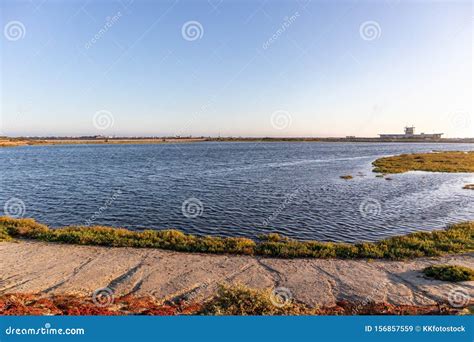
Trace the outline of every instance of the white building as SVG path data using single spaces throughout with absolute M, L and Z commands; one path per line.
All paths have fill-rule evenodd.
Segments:
M 444 133 L 424 134 L 426 133 L 416 134 L 415 133 L 415 127 L 411 126 L 409 127 L 405 127 L 405 133 L 403 134 L 379 134 L 380 138 L 383 139 L 425 139 L 432 140 L 441 139 L 441 138 Z

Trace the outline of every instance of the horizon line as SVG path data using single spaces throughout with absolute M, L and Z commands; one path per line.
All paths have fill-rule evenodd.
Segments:
M 382 138 L 380 135 L 376 136 L 356 136 L 352 135 L 330 136 L 309 136 L 305 135 L 283 136 L 249 135 L 228 135 L 224 136 L 216 135 L 113 135 L 91 134 L 87 134 L 85 135 L 0 135 L 0 138 L 15 139 L 19 139 L 23 138 L 30 139 L 106 139 L 391 139 L 389 138 Z M 414 137 L 398 138 L 390 138 L 393 140 L 442 140 L 474 139 L 474 135 L 470 137 L 454 137 L 434 139 Z

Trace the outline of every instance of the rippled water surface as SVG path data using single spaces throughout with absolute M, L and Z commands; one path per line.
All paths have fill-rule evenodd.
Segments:
M 442 228 L 448 223 L 474 219 L 474 191 L 463 190 L 462 185 L 474 182 L 473 174 L 450 174 L 415 172 L 391 176 L 391 181 L 376 177 L 371 171 L 371 162 L 381 156 L 412 152 L 428 152 L 434 150 L 474 150 L 474 145 L 430 144 L 405 144 L 293 143 L 195 143 L 191 144 L 134 145 L 82 145 L 6 148 L 0 149 L 1 177 L 0 199 L 2 206 L 11 198 L 20 199 L 25 205 L 24 217 L 32 217 L 51 226 L 98 224 L 137 229 L 150 228 L 154 229 L 177 228 L 189 233 L 215 235 L 255 237 L 262 233 L 277 232 L 294 238 L 333 241 L 374 240 L 411 231 Z M 339 178 L 348 173 L 355 178 L 348 181 Z

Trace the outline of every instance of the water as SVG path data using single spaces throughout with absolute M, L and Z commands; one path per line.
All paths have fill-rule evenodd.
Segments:
M 255 237 L 263 233 L 275 232 L 298 239 L 313 239 L 327 241 L 371 241 L 412 231 L 439 229 L 450 223 L 474 219 L 474 191 L 463 190 L 462 185 L 474 182 L 474 175 L 413 172 L 392 176 L 392 182 L 376 177 L 371 171 L 371 161 L 382 156 L 413 152 L 429 152 L 433 150 L 474 150 L 474 145 L 462 144 L 430 144 L 270 143 L 210 143 L 146 145 L 94 145 L 38 146 L 0 149 L 1 176 L 0 201 L 1 207 L 12 207 L 12 197 L 21 200 L 25 207 L 19 211 L 25 217 L 32 217 L 51 226 L 99 224 L 140 230 L 146 228 L 156 229 L 175 228 L 194 234 Z M 338 176 L 352 174 L 353 180 L 342 180 Z

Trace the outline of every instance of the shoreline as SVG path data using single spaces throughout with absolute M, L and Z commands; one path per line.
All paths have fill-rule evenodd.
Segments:
M 151 139 L 147 138 L 139 139 L 66 139 L 25 139 L 21 138 L 1 139 L 0 137 L 0 147 L 12 147 L 35 146 L 53 146 L 60 145 L 58 146 L 77 145 L 130 145 L 153 144 L 164 144 L 187 143 L 202 142 L 203 140 L 199 138 L 185 138 L 181 139 L 171 138 L 163 138 Z
M 45 225 L 38 223 L 33 219 L 17 219 L 4 216 L 0 218 L 0 241 L 9 241 L 18 239 L 35 240 L 46 242 L 56 242 L 72 245 L 87 245 L 94 246 L 148 248 L 185 252 L 231 255 L 246 255 L 287 259 L 298 258 L 331 259 L 370 259 L 401 260 L 474 252 L 474 221 L 455 224 L 448 226 L 443 230 L 435 230 L 430 232 L 422 231 L 384 239 L 376 242 L 344 243 L 293 240 L 276 234 L 268 234 L 255 241 L 247 238 L 203 236 L 198 236 L 187 234 L 177 230 L 155 230 L 133 231 L 128 229 L 99 226 L 73 226 L 52 229 Z
M 192 143 L 213 142 L 237 142 L 260 143 L 285 142 L 288 143 L 292 142 L 345 143 L 403 143 L 436 144 L 467 144 L 474 143 L 474 138 L 449 138 L 432 140 L 424 139 L 392 139 L 370 138 L 279 138 L 272 138 L 268 137 L 254 138 L 211 138 L 207 137 L 185 138 L 125 138 L 69 138 L 65 137 L 51 138 L 16 138 L 0 137 L 0 147 L 42 146 L 65 145 L 123 145 L 156 144 Z

